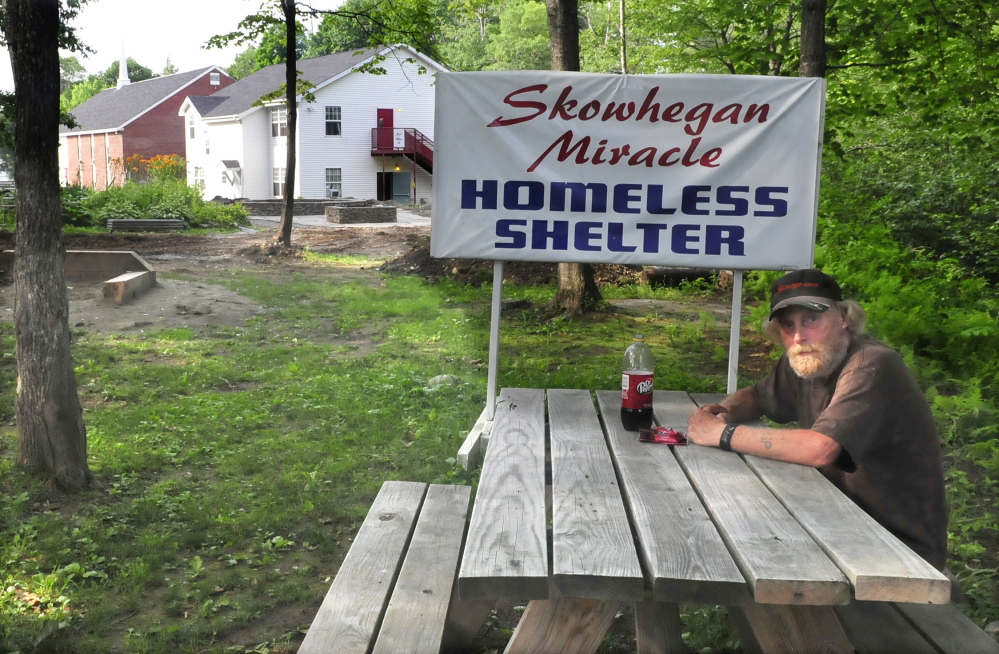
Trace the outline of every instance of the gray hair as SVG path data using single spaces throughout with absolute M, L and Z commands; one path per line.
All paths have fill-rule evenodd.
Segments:
M 847 328 L 852 336 L 858 336 L 865 333 L 866 325 L 866 313 L 859 303 L 853 300 L 843 300 L 832 304 L 829 310 L 839 310 L 847 324 Z M 779 346 L 783 344 L 780 334 L 780 326 L 776 319 L 767 318 L 762 322 L 762 333 Z

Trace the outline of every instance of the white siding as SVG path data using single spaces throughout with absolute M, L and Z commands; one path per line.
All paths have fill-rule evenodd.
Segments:
M 259 108 L 242 119 L 243 159 L 239 160 L 243 169 L 243 196 L 250 199 L 268 199 L 273 197 L 272 188 L 273 149 L 271 133 L 269 109 Z
M 242 129 L 239 123 L 235 121 L 220 123 L 208 123 L 206 132 L 210 141 L 210 154 L 204 155 L 204 138 L 200 141 L 201 152 L 204 158 L 206 186 L 204 197 L 210 199 L 220 196 L 226 198 L 240 197 L 243 193 L 238 189 L 234 189 L 231 184 L 222 182 L 223 168 L 221 164 L 221 160 L 233 160 L 238 161 L 243 165 L 243 148 Z
M 298 116 L 296 187 L 295 198 L 320 199 L 325 197 L 325 172 L 327 168 L 340 168 L 342 172 L 342 196 L 363 199 L 376 198 L 377 173 L 383 170 L 392 171 L 397 164 L 402 172 L 414 173 L 414 163 L 405 157 L 371 156 L 371 129 L 375 127 L 378 108 L 394 108 L 394 128 L 415 128 L 432 140 L 434 131 L 434 76 L 430 74 L 419 75 L 414 64 L 401 64 L 391 55 L 381 66 L 387 71 L 385 75 L 350 73 L 316 92 L 316 102 L 300 104 Z M 242 195 L 250 199 L 273 199 L 273 168 L 284 167 L 286 158 L 286 137 L 271 137 L 270 108 L 260 106 L 247 114 L 241 120 L 222 123 L 203 123 L 211 144 L 211 155 L 204 157 L 204 137 L 193 140 L 200 146 L 199 164 L 206 170 L 206 198 L 222 195 L 228 198 L 232 189 L 223 187 L 218 163 L 224 159 L 236 159 L 241 163 L 243 180 Z M 341 136 L 325 136 L 325 106 L 341 106 Z M 416 165 L 417 198 L 431 199 L 432 195 L 432 175 Z M 189 180 L 193 175 L 194 158 L 189 155 Z M 403 58 L 411 53 L 403 51 Z
M 59 175 L 60 183 L 65 186 L 69 184 L 68 175 L 69 160 L 68 151 L 68 137 L 63 135 L 59 137 L 59 148 L 58 152 L 59 166 Z
M 309 199 L 325 197 L 325 168 L 342 168 L 342 196 L 363 199 L 376 198 L 377 173 L 383 170 L 382 156 L 371 156 L 371 129 L 375 127 L 378 108 L 395 108 L 394 128 L 415 128 L 432 140 L 434 128 L 434 76 L 430 74 L 419 75 L 413 64 L 401 64 L 391 56 L 380 65 L 387 71 L 385 75 L 352 73 L 316 92 L 316 103 L 301 103 L 299 114 L 299 189 L 296 194 Z M 325 136 L 325 106 L 341 106 L 341 136 Z M 417 197 L 432 198 L 432 176 L 416 165 Z M 402 172 L 412 173 L 414 166 L 411 160 L 400 156 L 384 158 L 385 170 L 390 171 L 398 164 Z
M 205 169 L 206 157 L 204 150 L 204 139 L 206 128 L 202 122 L 201 117 L 196 110 L 188 106 L 186 113 L 182 114 L 184 118 L 185 159 L 187 168 L 187 183 L 192 187 L 195 183 L 195 168 Z M 190 138 L 190 128 L 188 120 L 191 115 L 194 119 L 194 138 Z M 206 192 L 205 197 L 212 198 Z

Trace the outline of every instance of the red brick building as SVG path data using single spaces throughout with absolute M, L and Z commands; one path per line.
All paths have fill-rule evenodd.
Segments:
M 78 184 L 99 190 L 125 182 L 123 161 L 134 155 L 147 159 L 157 155 L 185 155 L 185 120 L 177 113 L 186 96 L 206 96 L 236 81 L 220 68 L 213 67 L 140 81 L 105 90 L 71 111 L 79 126 L 72 129 L 60 126 L 60 177 L 64 185 Z

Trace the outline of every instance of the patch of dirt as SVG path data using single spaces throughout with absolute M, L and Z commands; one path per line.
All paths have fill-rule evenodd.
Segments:
M 150 233 L 74 234 L 62 236 L 67 250 L 91 250 L 134 251 L 158 273 L 172 273 L 197 279 L 209 272 L 235 268 L 285 271 L 308 266 L 302 259 L 305 253 L 366 255 L 379 260 L 391 259 L 408 253 L 421 241 L 429 242 L 429 228 L 421 226 L 404 227 L 394 226 L 383 228 L 359 227 L 294 227 L 292 235 L 292 248 L 275 246 L 276 228 L 227 234 L 202 235 Z M 104 299 L 100 282 L 71 282 L 68 286 L 71 328 L 111 334 L 142 331 L 146 329 L 185 327 L 197 330 L 218 325 L 241 326 L 250 318 L 266 311 L 246 297 L 217 285 L 166 278 L 163 274 L 158 274 L 157 286 L 133 301 L 120 305 Z M 14 302 L 12 285 L 0 286 L 0 319 L 12 321 Z M 15 245 L 14 233 L 0 231 L 0 249 L 13 250 Z

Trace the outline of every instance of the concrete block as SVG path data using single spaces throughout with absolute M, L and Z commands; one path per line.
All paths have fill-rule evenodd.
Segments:
M 120 305 L 136 298 L 143 294 L 156 283 L 155 272 L 148 270 L 143 271 L 129 272 L 106 281 L 102 285 L 103 297 Z

